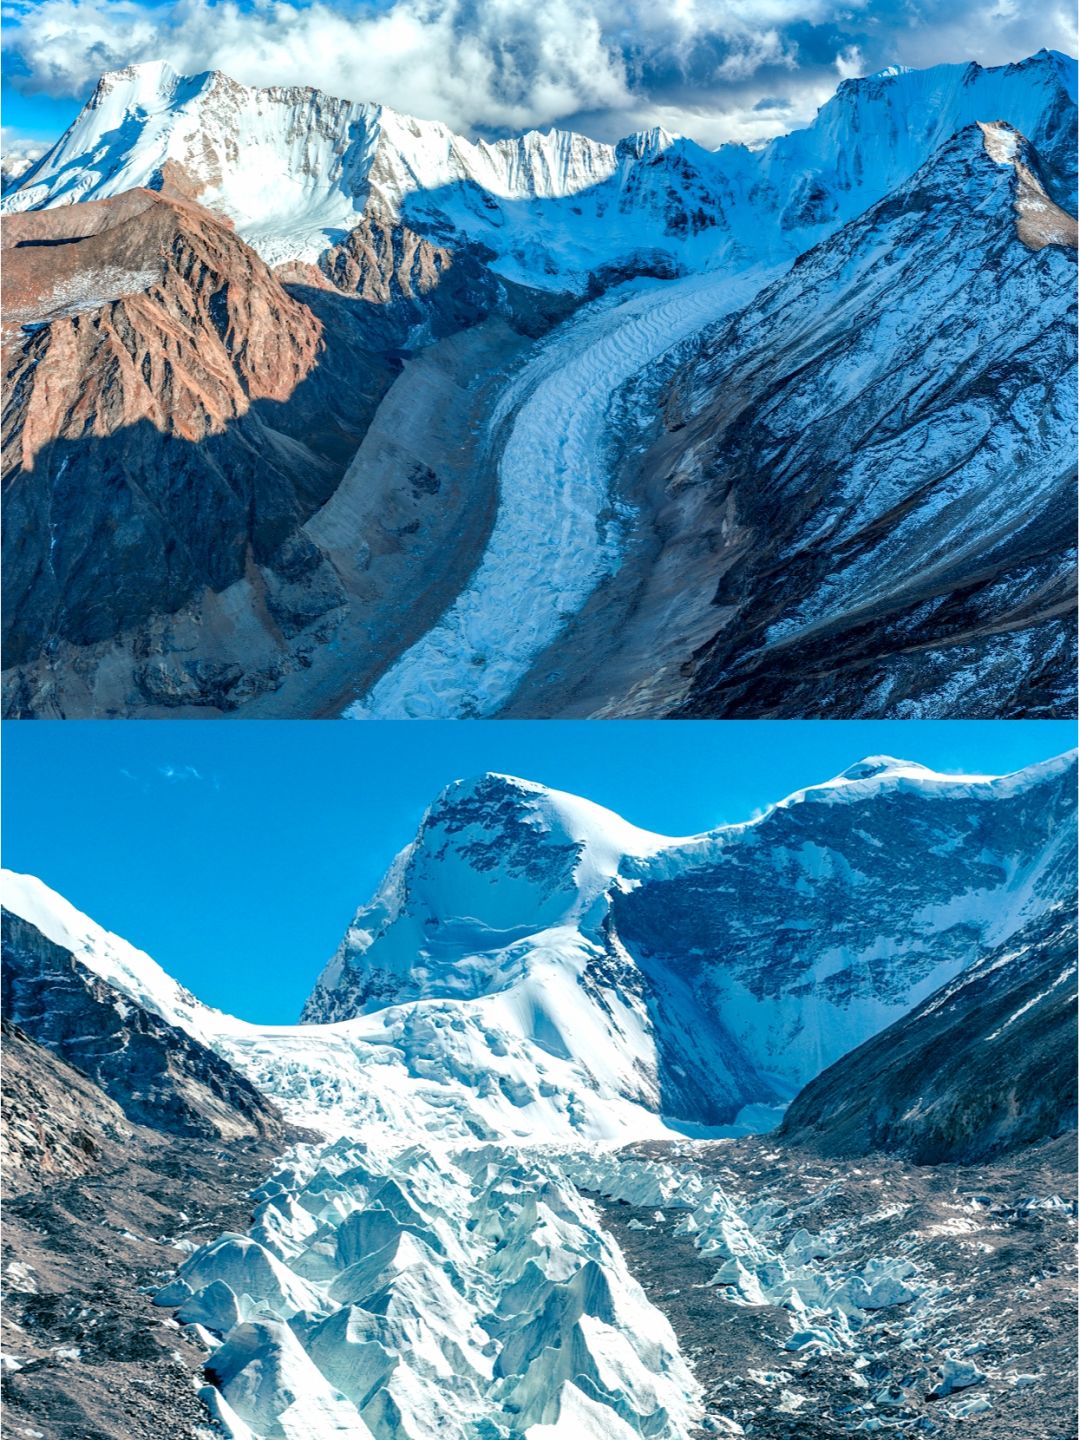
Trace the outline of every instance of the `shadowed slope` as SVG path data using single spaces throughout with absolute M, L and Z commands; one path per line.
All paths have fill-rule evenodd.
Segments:
M 897 1151 L 920 1163 L 981 1161 L 1075 1129 L 1077 1098 L 1076 1065 L 1076 925 L 1074 905 L 1056 907 L 985 956 L 895 1024 L 843 1058 L 811 1082 L 791 1103 L 781 1131 L 787 1139 L 833 1155 L 861 1155 L 873 1150 Z

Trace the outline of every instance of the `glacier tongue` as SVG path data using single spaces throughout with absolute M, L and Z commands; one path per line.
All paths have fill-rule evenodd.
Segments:
M 605 577 L 617 569 L 631 511 L 611 496 L 611 432 L 634 411 L 650 415 L 663 380 L 678 362 L 683 346 L 747 302 L 780 271 L 755 265 L 742 273 L 714 272 L 681 280 L 632 284 L 615 291 L 542 344 L 504 390 L 488 424 L 488 447 L 499 450 L 499 507 L 493 532 L 476 573 L 448 611 L 346 715 L 350 719 L 480 717 L 496 713 L 526 674 L 532 662 Z M 637 377 L 632 406 L 619 399 Z
M 503 1146 L 477 1145 L 463 1150 L 435 1143 L 392 1150 L 344 1136 L 324 1146 L 303 1145 L 257 1193 L 257 1228 L 268 1244 L 229 1235 L 204 1246 L 181 1267 L 178 1280 L 194 1292 L 177 1313 L 219 1333 L 207 1371 L 222 1395 L 221 1422 L 240 1440 L 247 1430 L 264 1440 L 320 1439 L 342 1433 L 388 1440 L 423 1440 L 438 1433 L 456 1440 L 518 1436 L 650 1435 L 665 1440 L 688 1440 L 701 1409 L 698 1391 L 668 1323 L 629 1274 L 619 1249 L 600 1226 L 594 1206 L 557 1167 Z M 176 1281 L 158 1297 L 163 1305 L 177 1302 Z

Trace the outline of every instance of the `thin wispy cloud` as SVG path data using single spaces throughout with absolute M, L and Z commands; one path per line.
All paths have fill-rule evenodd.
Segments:
M 136 773 L 125 767 L 118 768 L 120 776 L 138 786 L 146 793 L 163 786 L 169 786 L 191 784 L 202 784 L 215 791 L 221 790 L 220 777 L 216 774 L 210 774 L 191 764 L 167 762 L 156 766 L 144 773 Z
M 166 780 L 170 782 L 202 781 L 204 777 L 193 765 L 177 765 L 168 764 L 158 767 L 158 773 Z
M 919 66 L 971 59 L 988 65 L 1018 59 L 1044 46 L 1076 51 L 1076 8 L 1056 0 L 1035 7 L 1016 0 L 712 0 L 476 0 L 393 0 L 380 4 L 254 0 L 253 4 L 199 0 L 167 0 L 153 6 L 122 0 L 19 0 L 10 6 L 4 44 L 16 82 L 27 90 L 54 96 L 86 96 L 100 72 L 139 60 L 166 59 L 185 74 L 218 68 L 246 83 L 314 85 L 347 98 L 380 102 L 468 133 L 510 132 L 557 123 L 610 139 L 657 122 L 712 145 L 729 139 L 758 142 L 808 119 L 842 79 L 896 62 Z

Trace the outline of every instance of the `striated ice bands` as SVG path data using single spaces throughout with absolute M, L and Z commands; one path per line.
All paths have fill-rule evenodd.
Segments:
M 739 276 L 712 274 L 648 287 L 616 306 L 602 302 L 556 333 L 505 391 L 490 422 L 492 437 L 508 421 L 511 427 L 499 463 L 500 505 L 489 545 L 469 585 L 436 627 L 415 644 L 365 697 L 346 712 L 349 718 L 448 718 L 492 715 L 511 695 L 535 658 L 619 561 L 622 518 L 610 488 L 613 397 L 634 378 L 654 367 L 705 328 L 747 302 L 771 276 L 759 267 Z

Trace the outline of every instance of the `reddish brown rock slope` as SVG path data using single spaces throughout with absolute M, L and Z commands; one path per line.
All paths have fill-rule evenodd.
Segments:
M 39 449 L 53 440 L 107 435 L 145 419 L 162 431 L 195 441 L 221 430 L 259 398 L 285 402 L 316 363 L 323 329 L 309 309 L 292 298 L 261 260 L 226 223 L 194 204 L 138 189 L 112 200 L 12 216 L 4 224 L 5 371 L 14 392 L 6 432 L 23 466 L 29 470 Z

